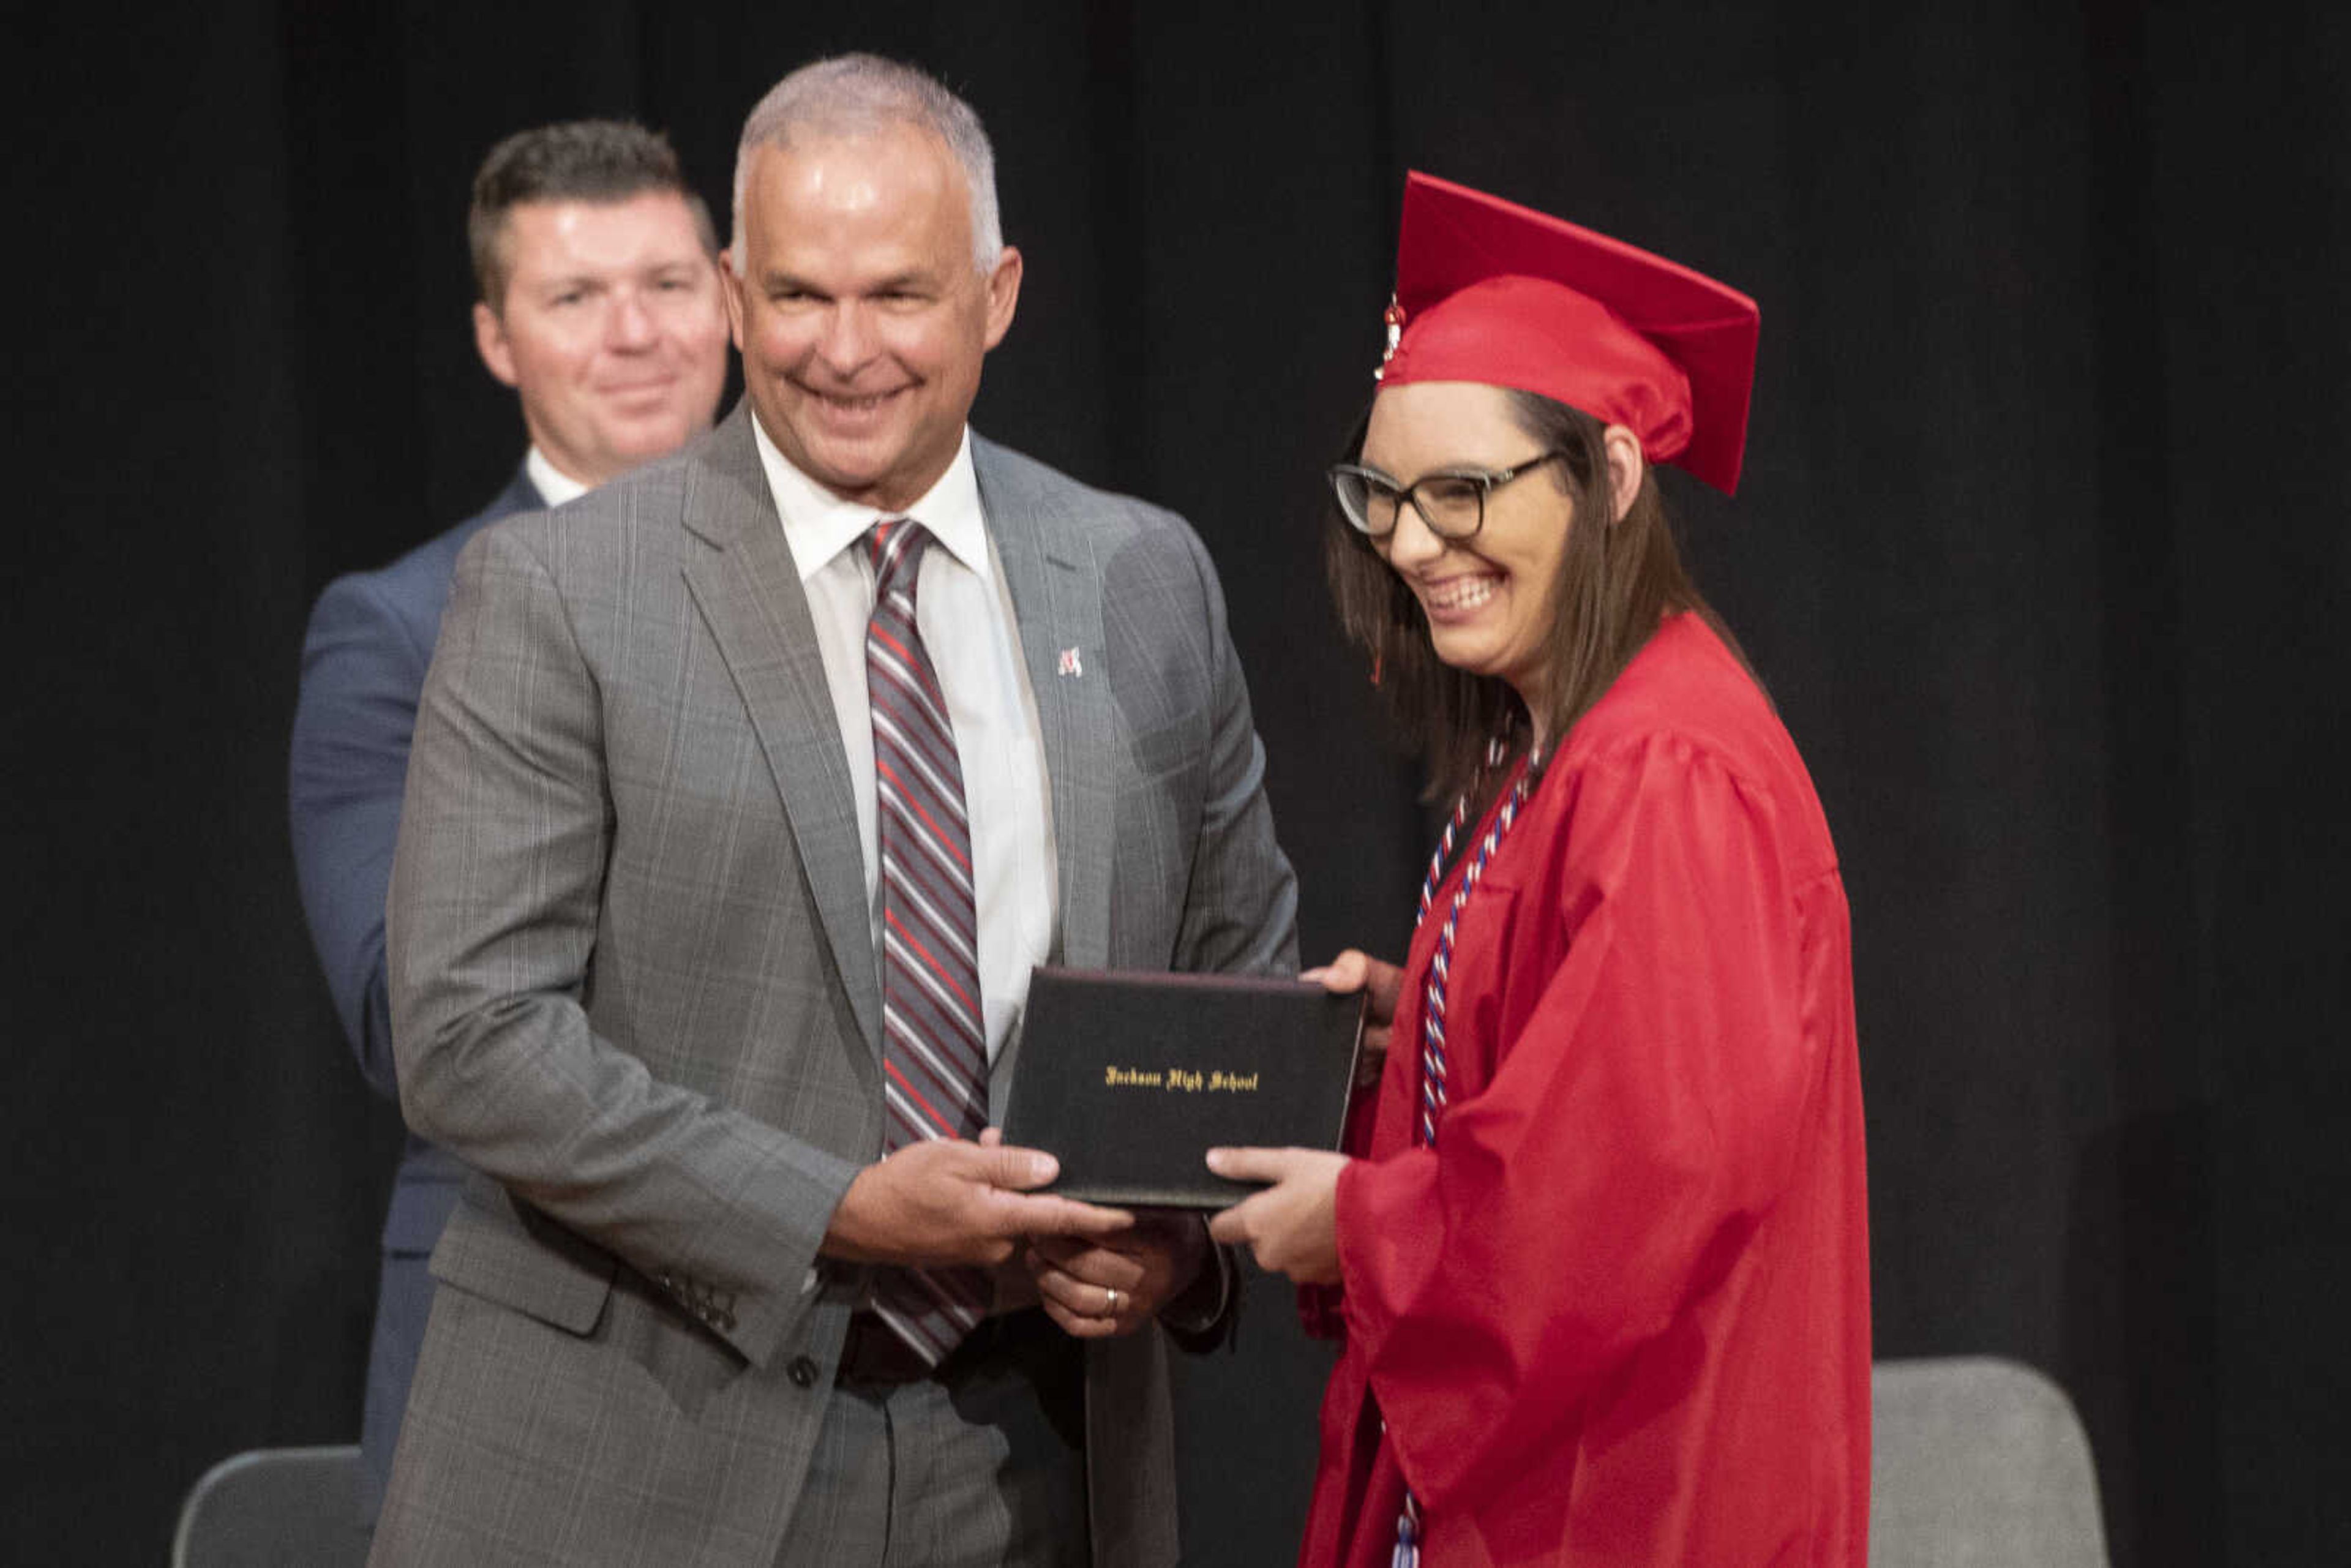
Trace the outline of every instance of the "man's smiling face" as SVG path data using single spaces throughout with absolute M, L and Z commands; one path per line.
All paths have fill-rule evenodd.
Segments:
M 610 202 L 569 200 L 518 203 L 505 218 L 500 241 L 507 275 L 496 307 L 479 302 L 474 311 L 477 348 L 495 377 L 517 390 L 531 440 L 557 469 L 582 485 L 598 486 L 641 462 L 669 453 L 707 427 L 725 384 L 726 337 L 718 281 L 696 214 L 677 193 L 660 189 Z
M 976 265 L 966 180 L 945 142 L 923 129 L 897 123 L 861 136 L 806 135 L 756 150 L 746 176 L 737 253 L 727 257 L 729 321 L 743 356 L 747 390 L 768 437 L 795 466 L 840 497 L 889 510 L 904 509 L 927 491 L 955 458 L 986 357 L 1008 329 L 1017 301 L 1021 260 L 1008 246 L 987 273 Z

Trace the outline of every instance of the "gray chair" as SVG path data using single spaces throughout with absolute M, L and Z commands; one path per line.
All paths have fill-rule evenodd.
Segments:
M 183 1503 L 172 1548 L 172 1568 L 362 1568 L 371 1541 L 360 1524 L 360 1451 L 356 1445 L 250 1450 L 220 1461 L 197 1480 Z
M 2108 1568 L 2096 1479 L 2087 1438 L 2069 1399 L 2056 1385 L 2032 1368 L 1996 1357 L 1880 1361 L 1873 1371 L 1873 1461 L 1869 1552 L 1871 1568 Z

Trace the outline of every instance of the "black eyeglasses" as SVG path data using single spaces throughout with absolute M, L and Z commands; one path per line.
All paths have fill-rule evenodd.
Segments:
M 1458 466 L 1434 470 L 1404 487 L 1376 469 L 1345 463 L 1328 469 L 1328 479 L 1343 515 L 1354 528 L 1374 540 L 1392 534 L 1405 504 L 1409 502 L 1434 535 L 1449 541 L 1468 540 L 1481 529 L 1487 498 L 1492 491 L 1567 454 L 1554 448 L 1505 469 Z

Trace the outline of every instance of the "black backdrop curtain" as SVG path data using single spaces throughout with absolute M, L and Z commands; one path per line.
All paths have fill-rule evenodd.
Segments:
M 9 22 L 20 123 L 7 175 L 21 351 L 4 382 L 14 487 L 8 638 L 6 1360 L 0 1529 L 26 1562 L 156 1561 L 179 1493 L 211 1460 L 249 1445 L 346 1440 L 356 1428 L 374 1247 L 396 1126 L 347 1063 L 298 919 L 283 820 L 283 757 L 306 605 L 333 572 L 379 562 L 480 505 L 519 453 L 513 402 L 473 361 L 461 215 L 470 169 L 500 133 L 556 117 L 622 112 L 666 128 L 722 209 L 737 127 L 760 89 L 813 53 L 862 47 L 925 62 L 969 94 L 997 137 L 1007 231 L 1029 259 L 1021 318 L 989 367 L 976 421 L 998 439 L 1188 513 L 1220 562 L 1266 740 L 1278 823 L 1303 877 L 1305 950 L 1402 946 L 1426 823 L 1319 590 L 1314 476 L 1368 392 L 1403 170 L 1419 166 L 1589 223 L 1740 284 L 1766 322 L 1748 477 L 1737 502 L 1674 486 L 1698 573 L 1752 653 L 1812 765 L 1848 867 L 1869 1109 L 1878 1353 L 2001 1352 L 2057 1375 L 2089 1422 L 2118 1563 L 2323 1562 L 2350 1544 L 2340 1296 L 2351 1274 L 2344 1090 L 2343 435 L 2351 409 L 2351 22 L 2336 5 L 2041 4 L 1420 7 L 899 5 L 851 22 L 786 5 L 219 4 L 154 12 L 43 6 Z M 1238 1354 L 1188 1366 L 1181 1398 L 1190 1563 L 1285 1562 L 1301 1509 L 1322 1360 L 1260 1280 Z

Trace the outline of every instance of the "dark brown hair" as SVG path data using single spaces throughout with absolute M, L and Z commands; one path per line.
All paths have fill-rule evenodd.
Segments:
M 1744 664 L 1736 642 L 1689 579 L 1681 561 L 1653 467 L 1646 468 L 1640 489 L 1623 518 L 1614 521 L 1602 423 L 1592 416 L 1536 393 L 1509 392 L 1513 422 L 1529 437 L 1565 457 L 1546 469 L 1550 482 L 1572 503 L 1573 519 L 1552 594 L 1555 615 L 1547 635 L 1549 708 L 1541 727 L 1554 752 L 1573 724 L 1599 699 L 1670 613 L 1686 610 L 1699 614 Z M 1515 691 L 1502 678 L 1455 669 L 1437 657 L 1424 612 L 1411 590 L 1332 504 L 1326 527 L 1326 569 L 1345 634 L 1372 656 L 1377 676 L 1407 739 L 1426 760 L 1430 799 L 1448 800 L 1467 790 L 1489 791 L 1479 778 L 1490 739 L 1499 737 L 1513 754 L 1527 748 L 1533 733 L 1531 716 Z M 1368 410 L 1349 438 L 1346 461 L 1357 460 L 1368 425 Z
M 501 312 L 511 264 L 504 246 L 512 208 L 527 203 L 575 202 L 617 204 L 648 193 L 667 192 L 680 195 L 690 210 L 705 251 L 715 259 L 718 246 L 707 205 L 686 183 L 678 157 L 664 135 L 627 121 L 587 120 L 534 128 L 507 137 L 492 149 L 474 179 L 467 225 L 469 249 L 481 300 Z

